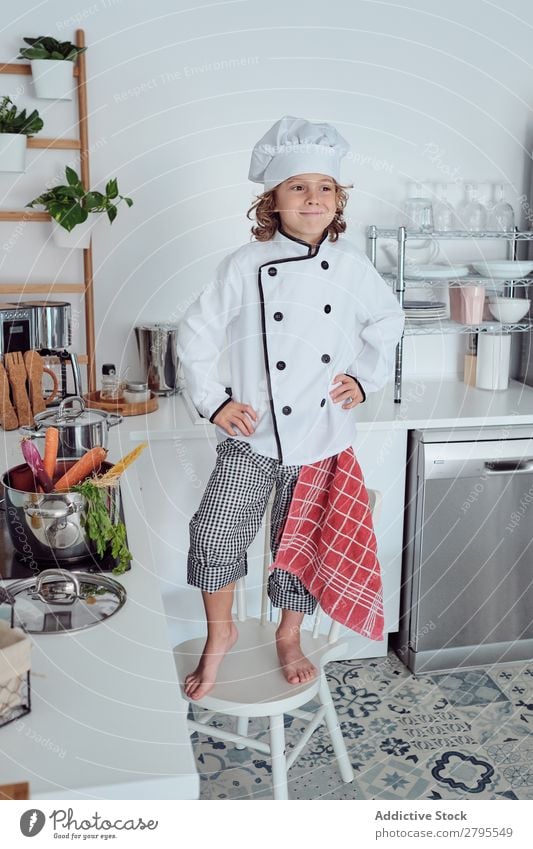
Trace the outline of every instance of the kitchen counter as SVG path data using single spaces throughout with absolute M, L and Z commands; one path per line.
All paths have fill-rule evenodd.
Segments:
M 30 782 L 31 799 L 195 799 L 200 791 L 186 724 L 186 705 L 179 693 L 170 639 L 149 540 L 139 516 L 144 514 L 137 471 L 134 464 L 123 478 L 122 492 L 129 545 L 134 557 L 131 571 L 117 578 L 128 591 L 124 607 L 106 621 L 80 632 L 33 636 L 32 657 L 32 712 L 0 730 L 0 783 Z M 18 435 L 6 434 L 6 442 L 17 451 Z
M 507 391 L 491 392 L 468 386 L 457 380 L 429 380 L 421 379 L 417 381 L 405 381 L 402 390 L 402 403 L 396 404 L 393 399 L 393 388 L 390 383 L 380 391 L 369 395 L 367 401 L 358 407 L 359 419 L 358 427 L 360 431 L 400 429 L 496 426 L 514 424 L 533 424 L 533 388 L 512 380 Z M 215 427 L 197 414 L 186 395 L 176 395 L 166 398 L 159 398 L 159 410 L 146 416 L 125 418 L 120 428 L 121 441 L 128 437 L 133 441 L 174 439 L 177 435 L 183 439 L 215 438 Z

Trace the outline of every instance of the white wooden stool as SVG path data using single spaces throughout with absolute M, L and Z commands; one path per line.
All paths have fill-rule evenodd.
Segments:
M 325 664 L 345 656 L 346 643 L 339 639 L 340 625 L 332 623 L 327 634 L 320 634 L 323 612 L 317 607 L 313 631 L 301 631 L 302 652 L 319 670 L 316 679 L 297 686 L 286 681 L 277 660 L 275 634 L 277 624 L 268 620 L 267 580 L 271 558 L 269 544 L 270 504 L 265 519 L 266 523 L 262 601 L 260 620 L 246 617 L 244 578 L 237 583 L 236 596 L 239 639 L 220 665 L 218 679 L 210 693 L 198 701 L 187 700 L 192 707 L 195 718 L 188 721 L 189 730 L 234 744 L 238 748 L 252 748 L 271 757 L 274 799 L 288 799 L 287 771 L 297 759 L 318 726 L 326 722 L 343 782 L 350 782 L 354 777 L 324 671 Z M 196 668 L 205 644 L 205 637 L 188 640 L 173 649 L 181 687 L 186 677 Z M 286 756 L 285 749 L 284 718 L 285 713 L 308 723 L 297 745 Z M 263 717 L 269 720 L 269 744 L 248 735 L 248 722 L 250 717 Z M 236 733 L 214 727 L 210 723 L 219 714 L 236 717 Z M 381 496 L 377 491 L 368 490 L 374 521 L 378 518 Z M 302 710 L 301 706 L 316 698 L 320 705 L 314 710 Z

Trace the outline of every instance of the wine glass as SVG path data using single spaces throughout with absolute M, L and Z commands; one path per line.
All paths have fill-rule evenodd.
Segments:
M 487 224 L 487 211 L 485 206 L 480 202 L 478 194 L 478 187 L 476 183 L 469 183 L 465 185 L 465 199 L 459 206 L 457 213 L 457 217 L 461 226 L 466 230 L 471 231 L 481 231 L 486 230 Z
M 414 183 L 414 195 L 408 196 L 404 203 L 404 215 L 407 220 L 407 227 L 423 233 L 431 233 L 433 230 L 433 207 L 431 198 L 424 196 L 424 190 L 421 183 Z
M 456 217 L 454 209 L 448 198 L 448 183 L 436 183 L 436 190 L 437 200 L 434 207 L 434 226 L 437 231 L 453 231 L 456 227 Z
M 494 183 L 494 202 L 490 207 L 487 226 L 491 230 L 508 232 L 513 230 L 515 225 L 515 217 L 513 207 L 505 199 L 505 183 Z

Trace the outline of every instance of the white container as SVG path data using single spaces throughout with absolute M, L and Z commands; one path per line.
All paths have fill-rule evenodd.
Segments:
M 151 394 L 147 383 L 143 382 L 132 381 L 126 383 L 124 394 L 124 400 L 128 403 L 143 403 L 150 400 Z
M 72 100 L 73 94 L 73 79 L 74 63 L 67 60 L 56 60 L 40 59 L 31 61 L 32 74 L 36 98 L 58 100 Z
M 0 133 L 0 171 L 4 172 L 19 173 L 25 172 L 26 158 L 26 135 L 15 133 Z
M 478 337 L 478 343 L 476 373 L 476 387 L 487 390 L 504 390 L 508 388 L 511 344 L 511 334 L 501 334 L 481 333 Z
M 97 220 L 94 215 L 89 214 L 87 220 L 77 225 L 69 232 L 55 221 L 52 221 L 52 233 L 55 244 L 59 247 L 71 249 L 85 249 L 89 247 L 92 233 L 92 229 Z

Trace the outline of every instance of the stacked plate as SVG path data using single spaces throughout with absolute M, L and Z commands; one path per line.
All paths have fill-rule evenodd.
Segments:
M 507 280 L 520 279 L 530 274 L 533 270 L 533 261 L 517 261 L 507 260 L 505 261 L 499 260 L 497 261 L 471 262 L 472 266 L 477 273 L 484 277 Z
M 448 280 L 466 276 L 470 273 L 467 265 L 454 265 L 441 263 L 443 264 L 423 265 L 410 267 L 406 264 L 404 276 L 406 280 L 436 280 L 440 279 L 444 280 Z
M 406 318 L 410 321 L 427 321 L 443 319 L 447 317 L 447 308 L 445 302 L 435 301 L 411 300 L 405 300 L 403 306 Z

